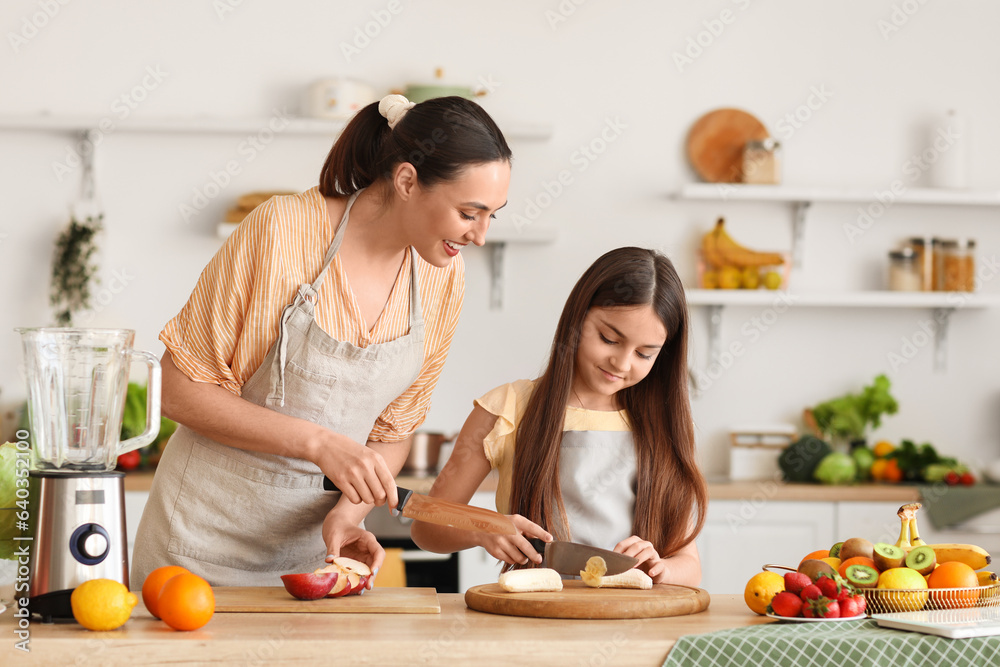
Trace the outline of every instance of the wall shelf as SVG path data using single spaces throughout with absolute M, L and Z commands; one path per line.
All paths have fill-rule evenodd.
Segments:
M 346 126 L 347 120 L 326 120 L 288 116 L 276 113 L 266 117 L 245 117 L 241 118 L 205 116 L 144 117 L 130 116 L 123 120 L 110 116 L 66 116 L 42 114 L 0 116 L 0 130 L 39 131 L 69 133 L 80 133 L 90 130 L 111 133 L 177 133 L 200 134 L 252 134 L 267 130 L 282 134 L 314 136 L 334 136 Z M 511 122 L 500 124 L 507 139 L 530 140 L 548 140 L 553 134 L 553 125 L 540 123 Z M 110 129 L 104 130 L 101 125 L 102 121 Z
M 944 371 L 947 366 L 947 334 L 951 316 L 958 309 L 1000 308 L 1000 294 L 983 294 L 960 292 L 903 292 L 881 291 L 841 292 L 809 292 L 754 290 L 723 290 L 687 289 L 686 299 L 689 306 L 706 306 L 709 310 L 709 357 L 712 363 L 719 363 L 722 353 L 721 330 L 724 307 L 749 307 L 773 310 L 777 313 L 798 307 L 841 308 L 890 308 L 931 309 L 936 323 L 934 331 L 934 365 L 936 371 Z

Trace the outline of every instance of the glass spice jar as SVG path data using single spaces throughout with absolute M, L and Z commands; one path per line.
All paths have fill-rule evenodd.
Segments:
M 771 137 L 761 140 L 747 141 L 744 147 L 742 159 L 742 182 L 754 184 L 779 184 L 781 179 L 780 166 L 780 143 Z
M 922 291 L 922 279 L 917 260 L 916 254 L 910 247 L 889 252 L 889 289 L 893 291 Z
M 945 240 L 941 245 L 941 267 L 939 271 L 939 289 L 943 291 L 953 291 L 972 292 L 975 288 L 975 241 L 971 239 Z
M 917 267 L 920 277 L 920 290 L 927 291 L 932 291 L 935 289 L 934 276 L 934 254 L 935 246 L 932 239 L 927 237 L 912 237 L 907 242 L 907 247 L 913 251 Z

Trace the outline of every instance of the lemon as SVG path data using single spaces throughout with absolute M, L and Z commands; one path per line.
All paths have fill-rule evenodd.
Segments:
M 784 590 L 784 580 L 782 576 L 772 572 L 764 571 L 753 576 L 747 583 L 744 595 L 745 601 L 749 608 L 757 614 L 764 615 L 767 607 L 775 595 Z
M 775 271 L 768 271 L 763 275 L 762 282 L 765 288 L 771 290 L 776 290 L 781 287 L 783 280 L 782 276 Z
M 741 287 L 745 289 L 757 289 L 760 285 L 760 274 L 756 267 L 745 267 L 741 274 Z
M 879 594 L 879 604 L 889 612 L 915 611 L 922 609 L 929 597 L 927 580 L 918 572 L 909 567 L 901 567 L 884 570 L 879 577 L 877 588 L 898 591 L 902 590 L 914 592 L 888 592 Z
M 740 288 L 742 280 L 742 274 L 739 268 L 732 266 L 723 266 L 718 273 L 718 287 L 722 289 L 736 289 Z
M 125 624 L 138 600 L 137 596 L 129 591 L 122 583 L 108 579 L 94 579 L 77 586 L 71 595 L 71 605 L 73 614 L 78 623 L 89 630 L 100 631 L 114 630 Z

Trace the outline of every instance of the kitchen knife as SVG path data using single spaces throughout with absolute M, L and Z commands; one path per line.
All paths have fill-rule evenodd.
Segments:
M 545 542 L 537 538 L 530 538 L 530 542 L 535 550 L 544 555 L 542 566 L 553 569 L 562 574 L 578 576 L 586 567 L 587 560 L 594 556 L 599 556 L 604 559 L 607 567 L 606 576 L 620 574 L 635 567 L 638 563 L 638 559 L 612 551 L 571 542 L 561 541 Z
M 516 535 L 520 533 L 510 519 L 504 515 L 493 511 L 416 493 L 403 487 L 396 486 L 399 499 L 397 506 L 389 511 L 394 516 L 400 515 L 416 520 L 461 529 L 503 535 Z M 327 490 L 339 490 L 329 478 L 324 477 L 323 488 Z

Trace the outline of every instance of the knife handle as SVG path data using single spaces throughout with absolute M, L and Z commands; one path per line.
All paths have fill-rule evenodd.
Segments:
M 539 554 L 544 556 L 545 550 L 545 546 L 546 542 L 539 538 L 529 538 L 528 540 L 531 545 Z
M 413 492 L 411 490 L 397 486 L 397 492 L 399 501 L 396 508 L 390 508 L 390 512 L 393 516 L 397 516 L 401 513 L 406 502 L 409 499 Z M 339 491 L 339 489 L 328 477 L 324 476 L 323 483 L 323 489 L 326 491 Z
M 323 490 L 328 491 L 339 491 L 338 487 L 331 481 L 328 477 L 324 476 L 323 483 Z

